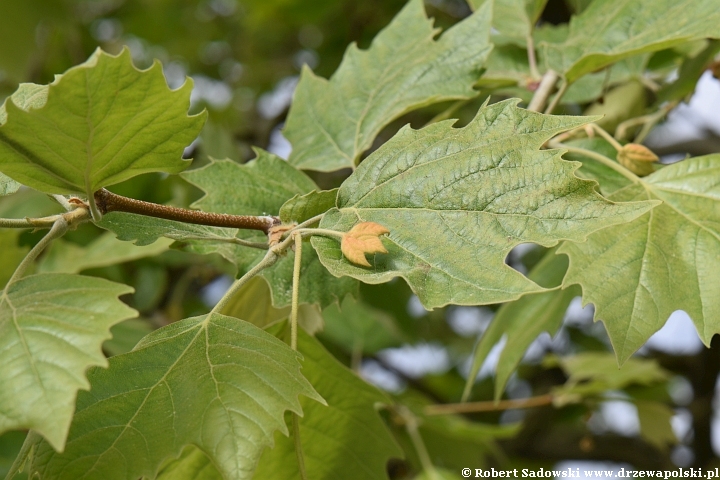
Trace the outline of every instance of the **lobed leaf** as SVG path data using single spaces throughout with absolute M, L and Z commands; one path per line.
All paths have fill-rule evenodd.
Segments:
M 125 49 L 117 56 L 111 56 L 98 49 L 86 62 L 70 69 L 48 86 L 24 84 L 5 104 L 0 114 L 0 123 L 6 118 L 0 129 L 0 170 L 17 181 L 46 193 L 78 193 L 90 196 L 101 187 L 118 183 L 143 173 L 159 171 L 177 173 L 185 168 L 189 162 L 182 160 L 183 149 L 192 142 L 199 132 L 206 115 L 187 116 L 192 81 L 188 81 L 179 90 L 169 91 L 159 61 L 147 71 L 137 70 L 132 64 L 129 50 Z
M 301 331 L 298 340 L 298 349 L 304 354 L 303 373 L 327 401 L 328 406 L 302 399 L 304 416 L 298 421 L 307 477 L 316 480 L 332 480 L 340 478 L 347 480 L 387 479 L 386 464 L 390 457 L 400 458 L 402 454 L 389 431 L 377 412 L 377 405 L 390 403 L 390 399 L 376 388 L 369 385 L 340 363 L 315 339 Z M 300 479 L 293 439 L 276 435 L 276 445 L 263 453 L 256 474 L 257 478 L 294 480 Z
M 293 147 L 289 162 L 299 168 L 326 171 L 355 167 L 382 128 L 403 114 L 417 108 L 446 100 L 473 98 L 477 93 L 472 87 L 479 77 L 480 70 L 491 49 L 489 39 L 492 4 L 488 2 L 473 14 L 444 33 L 438 40 L 433 40 L 438 32 L 426 16 L 422 0 L 411 0 L 386 28 L 378 34 L 368 50 L 362 52 L 354 44 L 349 47 L 339 68 L 329 81 L 316 76 L 307 67 L 303 70 L 286 123 L 284 134 Z
M 134 480 L 144 475 L 153 478 L 166 458 L 179 455 L 186 445 L 196 445 L 209 457 L 225 479 L 250 479 L 263 449 L 273 444 L 273 434 L 277 429 L 288 435 L 283 416 L 286 409 L 301 414 L 298 396 L 302 394 L 317 401 L 324 401 L 300 373 L 299 355 L 278 339 L 246 322 L 222 315 L 212 313 L 177 322 L 154 332 L 143 339 L 132 352 L 110 358 L 108 370 L 94 369 L 89 375 L 92 386 L 91 392 L 80 395 L 65 451 L 59 454 L 37 437 L 26 443 L 24 450 L 29 474 L 46 478 L 79 480 L 100 478 Z
M 630 56 L 664 49 L 689 41 L 710 37 L 720 38 L 720 10 L 715 0 L 656 0 L 652 2 L 625 0 L 594 1 L 582 14 L 571 18 L 568 37 L 562 43 L 546 43 L 543 48 L 547 67 L 563 74 L 570 83 L 582 76 Z
M 570 265 L 564 285 L 581 284 L 583 292 L 583 302 L 595 304 L 595 318 L 604 322 L 619 362 L 624 362 L 655 332 L 660 329 L 674 310 L 684 310 L 690 315 L 703 342 L 708 346 L 713 335 L 720 332 L 720 298 L 716 293 L 720 287 L 717 269 L 720 250 L 720 154 L 693 158 L 668 166 L 638 181 L 614 192 L 609 198 L 616 201 L 657 199 L 664 202 L 647 213 L 626 224 L 612 227 L 593 234 L 582 244 L 565 243 L 558 251 L 570 256 Z
M 510 39 L 516 44 L 524 48 L 526 45 L 527 37 L 532 35 L 533 29 L 543 11 L 548 0 L 467 0 L 471 7 L 475 10 L 479 8 L 485 3 L 493 3 L 493 13 L 492 26 L 502 38 L 506 41 Z
M 420 130 L 405 128 L 365 160 L 340 188 L 336 208 L 325 214 L 320 227 L 347 233 L 356 223 L 368 221 L 379 223 L 391 231 L 382 241 L 389 254 L 375 254 L 370 269 L 354 266 L 344 258 L 335 239 L 313 237 L 312 241 L 324 265 L 336 276 L 347 275 L 369 283 L 382 283 L 399 276 L 405 278 L 426 308 L 455 304 L 487 304 L 513 300 L 525 294 L 545 290 L 503 262 L 514 246 L 526 241 L 552 247 L 563 239 L 582 241 L 591 232 L 636 218 L 653 206 L 650 202 L 619 204 L 610 203 L 594 191 L 595 183 L 581 180 L 574 175 L 577 164 L 561 160 L 559 150 L 537 150 L 551 136 L 589 122 L 590 118 L 543 115 L 518 108 L 514 99 L 481 108 L 474 120 L 464 128 L 452 128 L 453 120 L 437 123 Z
M 279 213 L 281 220 L 285 223 L 295 222 L 299 223 L 321 214 L 331 209 L 335 205 L 338 189 L 331 189 L 333 190 L 313 191 L 303 195 L 298 195 L 292 198 L 283 204 Z
M 102 279 L 68 274 L 40 274 L 26 277 L 8 285 L 0 297 L 0 362 L 3 366 L 0 373 L 0 433 L 14 429 L 32 429 L 44 437 L 52 448 L 63 451 L 75 406 L 75 398 L 79 389 L 88 389 L 91 385 L 85 377 L 85 370 L 92 366 L 107 366 L 107 361 L 101 350 L 102 342 L 110 337 L 109 330 L 112 325 L 136 315 L 135 311 L 118 300 L 118 296 L 132 292 L 133 288 Z

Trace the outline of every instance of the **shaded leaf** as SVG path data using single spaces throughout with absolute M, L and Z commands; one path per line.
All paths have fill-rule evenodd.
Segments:
M 298 195 L 292 198 L 283 204 L 280 210 L 280 218 L 285 223 L 295 222 L 299 223 L 321 214 L 335 206 L 338 188 L 333 190 L 313 191 L 304 195 Z
M 483 334 L 473 353 L 473 362 L 464 391 L 468 394 L 483 364 L 493 347 L 505 336 L 506 342 L 498 359 L 495 380 L 495 399 L 500 398 L 510 377 L 517 367 L 531 343 L 543 332 L 548 332 L 552 337 L 561 326 L 565 314 L 572 299 L 580 294 L 580 289 L 571 287 L 567 289 L 528 295 L 513 302 L 504 304 L 498 311 L 487 330 Z M 554 287 L 561 284 L 568 267 L 568 258 L 563 255 L 557 255 L 553 249 L 531 270 L 528 276 L 531 280 L 546 287 Z
M 21 231 L 12 229 L 2 229 L 0 232 L 0 287 L 4 287 L 5 285 L 29 250 L 29 248 L 19 246 L 18 242 Z
M 616 191 L 627 186 L 631 183 L 627 178 L 611 168 L 593 159 L 581 155 L 574 152 L 569 152 L 564 156 L 570 160 L 582 161 L 582 167 L 577 170 L 577 175 L 586 179 L 594 180 L 599 183 L 598 188 L 601 194 L 607 197 Z M 613 158 L 617 153 L 616 149 L 608 142 L 604 139 L 599 137 L 565 141 L 567 145 L 581 148 L 599 153 L 609 158 Z
M 547 67 L 561 73 L 571 82 L 584 75 L 632 55 L 659 50 L 693 40 L 719 36 L 720 11 L 715 0 L 658 0 L 651 2 L 639 2 L 623 0 L 594 1 L 581 15 L 571 18 L 568 38 L 562 43 L 548 43 L 544 45 Z
M 86 246 L 81 246 L 61 239 L 54 241 L 43 257 L 38 266 L 38 273 L 77 273 L 83 270 L 113 265 L 147 257 L 155 256 L 167 250 L 172 241 L 164 238 L 150 245 L 140 246 L 118 240 L 113 234 L 108 232 L 100 236 Z
M 504 263 L 505 257 L 514 246 L 527 241 L 553 247 L 561 238 L 581 241 L 592 231 L 635 218 L 652 207 L 649 203 L 612 204 L 595 193 L 593 182 L 582 181 L 573 174 L 578 164 L 562 161 L 558 150 L 537 150 L 547 139 L 562 131 L 578 127 L 592 119 L 543 115 L 518 108 L 512 100 L 483 107 L 473 121 L 464 128 L 451 128 L 453 121 L 440 122 L 419 130 L 405 128 L 370 156 L 343 184 L 338 195 L 337 208 L 327 212 L 320 227 L 347 233 L 358 222 L 371 221 L 385 226 L 390 232 L 382 243 L 390 252 L 370 258 L 371 268 L 355 267 L 343 257 L 337 240 L 315 236 L 312 241 L 324 265 L 335 275 L 348 275 L 368 283 L 382 283 L 398 276 L 405 278 L 427 309 L 448 304 L 486 304 L 512 300 L 544 289 Z
M 474 10 L 480 8 L 483 3 L 493 3 L 493 14 L 492 27 L 505 39 L 511 39 L 519 46 L 525 47 L 527 37 L 531 35 L 534 28 L 548 0 L 468 0 L 468 2 Z
M 702 51 L 685 59 L 677 73 L 677 80 L 664 86 L 656 93 L 656 105 L 659 105 L 667 101 L 683 99 L 694 92 L 699 79 L 720 50 L 720 41 L 712 39 Z
M 637 400 L 635 404 L 637 408 L 638 417 L 640 425 L 640 436 L 652 445 L 661 450 L 666 451 L 668 446 L 677 444 L 678 440 L 673 430 L 671 421 L 675 414 L 674 410 L 661 402 Z
M 303 373 L 327 402 L 327 406 L 301 399 L 304 415 L 299 420 L 300 438 L 304 455 L 307 477 L 316 480 L 352 480 L 387 479 L 386 464 L 388 459 L 402 455 L 377 411 L 377 404 L 387 404 L 391 400 L 376 388 L 366 383 L 345 367 L 326 351 L 318 341 L 301 332 L 298 339 L 298 348 L 305 358 L 303 362 Z M 276 435 L 276 446 L 265 451 L 260 461 L 256 474 L 257 478 L 291 480 L 300 478 L 293 439 Z
M 19 431 L 10 431 L 0 436 L 0 477 L 5 478 L 6 475 L 10 470 L 14 460 L 20 451 L 27 433 Z M 19 480 L 27 478 L 27 475 L 17 475 L 14 479 Z
M 717 267 L 720 256 L 720 154 L 689 159 L 670 165 L 612 194 L 609 198 L 616 201 L 656 199 L 665 202 L 631 222 L 606 229 L 592 235 L 582 244 L 566 243 L 558 250 L 571 258 L 565 285 L 580 284 L 583 290 L 583 302 L 595 304 L 595 319 L 604 321 L 619 362 L 625 361 L 655 332 L 663 326 L 670 314 L 676 310 L 683 310 L 690 315 L 703 342 L 708 346 L 713 335 L 720 332 L 720 298 L 716 293 L 720 287 Z
M 103 343 L 103 350 L 110 356 L 119 355 L 130 351 L 147 335 L 154 330 L 147 320 L 139 319 L 128 319 L 113 326 L 110 330 L 112 338 Z
M 185 168 L 189 162 L 181 159 L 183 150 L 197 135 L 205 119 L 205 113 L 187 117 L 192 82 L 188 81 L 179 90 L 169 91 L 159 61 L 147 71 L 137 70 L 132 64 L 128 48 L 117 56 L 111 56 L 98 49 L 84 64 L 71 68 L 47 87 L 33 86 L 37 91 L 25 104 L 6 100 L 7 122 L 0 127 L 0 170 L 21 183 L 48 193 L 80 193 L 89 196 L 101 187 L 118 183 L 143 173 L 158 171 L 177 173 Z M 45 89 L 47 93 L 46 102 L 40 101 Z
M 188 445 L 182 451 L 178 458 L 167 461 L 160 470 L 154 480 L 223 480 L 223 477 L 212 462 L 203 451 L 192 445 Z
M 417 108 L 446 100 L 473 98 L 477 93 L 472 87 L 491 48 L 489 41 L 491 2 L 446 32 L 436 41 L 437 31 L 425 14 L 422 0 L 411 0 L 386 28 L 377 35 L 368 50 L 362 52 L 354 44 L 349 47 L 339 68 L 329 81 L 316 76 L 307 67 L 303 70 L 286 123 L 284 134 L 293 146 L 289 162 L 299 168 L 324 171 L 355 167 L 382 128 L 403 114 Z
M 89 375 L 93 392 L 80 395 L 65 451 L 58 454 L 46 443 L 37 438 L 25 444 L 24 455 L 29 456 L 29 473 L 45 478 L 82 480 L 94 478 L 135 480 L 142 475 L 153 477 L 166 458 L 179 455 L 185 445 L 194 444 L 204 451 L 226 479 L 250 479 L 264 448 L 273 444 L 273 434 L 276 429 L 288 434 L 283 418 L 285 410 L 301 413 L 299 394 L 322 402 L 320 397 L 300 373 L 299 355 L 282 342 L 254 326 L 234 318 L 213 313 L 177 322 L 150 334 L 130 353 L 110 358 L 108 370 L 94 369 Z
M 4 174 L 0 173 L 0 196 L 9 195 L 16 192 L 20 188 L 21 184 L 20 184 Z
M 107 366 L 107 361 L 101 350 L 102 342 L 110 337 L 109 329 L 113 324 L 135 316 L 136 312 L 118 300 L 118 296 L 132 292 L 132 288 L 102 279 L 68 274 L 40 274 L 23 278 L 7 286 L 0 298 L 0 362 L 3 366 L 0 373 L 0 433 L 14 429 L 32 429 L 45 437 L 53 448 L 63 449 L 74 410 L 77 390 L 89 388 L 90 384 L 85 377 L 85 370 L 92 366 Z

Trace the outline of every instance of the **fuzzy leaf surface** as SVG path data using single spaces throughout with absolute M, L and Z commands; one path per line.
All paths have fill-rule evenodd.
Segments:
M 662 204 L 629 223 L 612 227 L 592 235 L 582 244 L 565 243 L 558 251 L 571 257 L 565 284 L 581 284 L 583 292 L 583 302 L 595 304 L 595 319 L 604 321 L 619 362 L 625 361 L 655 332 L 660 329 L 674 310 L 684 310 L 692 319 L 703 342 L 708 346 L 713 335 L 720 332 L 720 278 L 717 274 L 720 249 L 720 154 L 688 159 L 665 167 L 633 184 L 616 191 L 608 198 L 617 201 L 629 201 L 653 199 L 663 200 Z
M 563 290 L 527 295 L 513 302 L 505 304 L 499 309 L 491 324 L 483 334 L 473 354 L 473 362 L 465 389 L 468 394 L 479 371 L 493 347 L 506 335 L 507 340 L 498 360 L 495 378 L 495 398 L 499 399 L 511 375 L 517 367 L 531 343 L 543 332 L 548 332 L 551 336 L 555 334 L 562 324 L 565 313 L 572 299 L 580 294 L 579 288 L 573 287 Z M 543 258 L 529 273 L 529 278 L 548 287 L 560 285 L 567 270 L 568 261 L 565 255 L 555 255 L 554 251 L 550 251 Z
M 301 413 L 298 394 L 323 401 L 300 372 L 299 355 L 278 339 L 250 324 L 234 318 L 213 313 L 177 322 L 154 332 L 143 339 L 132 352 L 111 358 L 108 370 L 95 369 L 89 374 L 93 392 L 78 396 L 77 408 L 65 451 L 57 454 L 46 442 L 27 442 L 24 451 L 29 458 L 29 473 L 45 478 L 82 480 L 95 478 L 135 480 L 143 475 L 153 478 L 165 459 L 180 454 L 184 446 L 194 444 L 207 454 L 226 480 L 251 478 L 258 460 L 264 448 L 273 444 L 273 433 L 277 430 L 288 433 L 284 420 L 285 410 Z
M 346 480 L 387 479 L 386 464 L 390 457 L 400 458 L 402 454 L 389 431 L 376 410 L 376 404 L 386 404 L 391 400 L 373 386 L 369 385 L 340 363 L 315 339 L 300 331 L 297 346 L 305 358 L 303 362 L 303 373 L 327 401 L 327 405 L 301 399 L 304 415 L 299 421 L 300 437 L 304 455 L 307 478 L 318 480 L 332 480 L 340 478 Z M 276 446 L 264 452 L 256 472 L 257 478 L 297 480 L 301 478 L 298 469 L 293 439 L 276 434 Z
M 22 185 L 15 181 L 11 178 L 1 173 L 0 174 L 0 196 L 9 195 L 16 192 L 20 187 Z
M 185 174 L 182 176 L 207 194 L 193 205 L 210 212 L 237 214 L 264 215 L 277 215 L 285 203 L 298 195 L 302 196 L 317 189 L 315 183 L 306 175 L 277 156 L 258 149 L 257 159 L 242 165 L 228 160 L 215 161 L 206 167 Z M 357 282 L 349 278 L 339 279 L 330 274 L 320 263 L 315 250 L 308 245 L 303 251 L 302 272 L 300 279 L 300 303 L 318 304 L 322 307 L 341 300 L 347 294 L 357 290 Z M 273 305 L 277 307 L 289 306 L 291 298 L 294 252 L 289 252 L 274 265 L 261 273 L 271 286 Z M 238 267 L 238 276 L 243 274 L 262 258 L 264 251 L 223 242 L 208 243 L 192 242 L 194 251 L 200 253 L 218 252 Z M 261 233 L 242 231 L 237 236 L 249 241 L 267 242 L 267 237 Z
M 636 218 L 652 206 L 648 203 L 612 204 L 594 191 L 595 183 L 581 180 L 573 174 L 579 164 L 560 160 L 560 150 L 538 150 L 546 140 L 559 132 L 574 128 L 592 120 L 588 118 L 543 115 L 518 108 L 514 99 L 481 108 L 474 120 L 463 128 L 452 128 L 453 121 L 440 122 L 419 130 L 405 128 L 365 160 L 340 188 L 336 209 L 329 211 L 321 222 L 321 227 L 347 233 L 356 223 L 370 221 L 383 225 L 391 232 L 381 240 L 389 253 L 368 256 L 371 268 L 354 266 L 343 257 L 338 240 L 314 236 L 312 241 L 324 265 L 334 274 L 351 276 L 368 283 L 382 283 L 398 276 L 405 278 L 427 309 L 452 303 L 477 305 L 508 301 L 544 289 L 504 263 L 507 254 L 517 244 L 529 242 L 552 247 L 562 239 L 581 241 L 592 231 Z
M 284 132 L 293 149 L 288 162 L 302 169 L 329 171 L 355 167 L 364 151 L 370 148 L 375 137 L 383 127 L 406 112 L 441 101 L 474 97 L 477 93 L 472 87 L 479 77 L 480 70 L 491 49 L 489 38 L 492 6 L 490 2 L 434 40 L 438 32 L 426 16 L 422 0 L 411 0 L 384 30 L 377 35 L 368 50 L 360 51 L 355 44 L 349 47 L 339 68 L 329 80 L 316 76 L 309 68 L 304 68 L 296 90 Z
M 32 429 L 45 437 L 51 446 L 59 450 L 64 447 L 74 410 L 78 389 L 88 389 L 91 385 L 85 377 L 85 371 L 92 366 L 107 366 L 107 361 L 101 350 L 102 342 L 110 337 L 109 329 L 114 324 L 135 316 L 136 312 L 118 300 L 118 296 L 132 292 L 132 287 L 97 278 L 66 274 L 40 274 L 26 277 L 8 285 L 0 298 L 0 362 L 3 366 L 0 373 L 0 433 L 16 429 Z
M 0 128 L 0 170 L 21 183 L 47 193 L 81 193 L 89 196 L 101 187 L 118 183 L 143 173 L 159 171 L 178 174 L 189 163 L 182 159 L 183 150 L 198 134 L 205 118 L 205 113 L 189 117 L 187 113 L 192 82 L 188 81 L 179 90 L 169 91 L 159 62 L 147 71 L 140 71 L 132 65 L 129 49 L 116 56 L 112 56 L 98 50 L 84 63 L 69 70 L 48 86 L 21 87 L 24 93 L 22 98 L 15 95 L 5 102 L 6 121 Z
M 711 37 L 720 38 L 720 10 L 715 0 L 656 0 L 651 3 L 631 0 L 604 0 L 594 2 L 581 14 L 571 19 L 568 37 L 563 43 L 545 43 L 545 57 L 547 66 L 562 74 L 571 82 L 586 74 L 633 55 L 665 49 L 688 41 Z

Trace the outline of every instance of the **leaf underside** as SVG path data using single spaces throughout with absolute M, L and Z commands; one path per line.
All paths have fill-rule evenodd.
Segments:
M 132 288 L 102 279 L 68 274 L 40 274 L 27 277 L 10 284 L 0 297 L 0 378 L 0 433 L 13 429 L 32 429 L 45 437 L 53 448 L 63 449 L 74 410 L 77 391 L 90 387 L 84 371 L 92 366 L 107 366 L 107 361 L 101 350 L 102 342 L 110 337 L 109 327 L 123 320 L 136 316 L 136 312 L 118 300 L 118 296 L 132 292 Z
M 342 255 L 336 239 L 313 237 L 312 241 L 324 265 L 335 275 L 347 275 L 369 283 L 381 283 L 398 276 L 405 278 L 427 309 L 452 303 L 477 305 L 509 301 L 544 289 L 503 262 L 514 245 L 529 242 L 551 247 L 564 238 L 582 242 L 592 231 L 633 219 L 651 208 L 651 203 L 612 204 L 595 192 L 595 183 L 578 179 L 573 173 L 579 164 L 561 160 L 558 150 L 537 150 L 545 141 L 557 133 L 577 127 L 593 119 L 588 117 L 548 116 L 518 108 L 514 99 L 481 108 L 474 120 L 464 128 L 452 128 L 453 121 L 440 122 L 419 130 L 406 127 L 364 161 L 339 190 L 337 207 L 324 216 L 320 227 L 346 232 L 359 222 L 372 221 L 386 227 L 391 233 L 381 241 L 390 253 L 368 256 L 371 268 L 354 267 Z
M 433 39 L 438 32 L 426 16 L 422 0 L 411 0 L 387 27 L 377 35 L 368 50 L 362 52 L 354 44 L 349 47 L 340 66 L 330 80 L 315 76 L 309 68 L 304 68 L 294 98 L 283 133 L 293 146 L 289 162 L 299 168 L 323 171 L 331 171 L 356 166 L 363 152 L 369 148 L 379 131 L 394 119 L 416 108 L 447 100 L 472 98 L 478 94 L 472 87 L 479 77 L 481 68 L 491 49 L 489 38 L 492 2 L 488 2 L 472 15 L 447 31 L 437 40 Z
M 79 395 L 76 410 L 65 451 L 59 454 L 38 438 L 25 442 L 24 455 L 28 457 L 29 476 L 36 474 L 43 478 L 82 480 L 95 478 L 133 480 L 144 475 L 153 478 L 165 458 L 179 455 L 185 445 L 193 444 L 202 449 L 226 479 L 250 479 L 263 449 L 273 444 L 273 434 L 277 429 L 288 435 L 284 419 L 285 410 L 301 413 L 298 394 L 323 401 L 300 373 L 299 355 L 278 339 L 244 321 L 213 313 L 171 324 L 146 336 L 132 352 L 110 358 L 108 370 L 95 369 L 90 372 L 91 392 Z
M 632 184 L 614 192 L 609 198 L 616 201 L 663 200 L 662 204 L 631 222 L 606 229 L 591 235 L 584 244 L 565 243 L 558 251 L 571 257 L 565 284 L 581 284 L 583 291 L 583 302 L 596 305 L 595 318 L 604 321 L 619 362 L 625 361 L 655 332 L 662 327 L 672 312 L 682 309 L 690 315 L 703 342 L 708 346 L 713 335 L 720 332 L 720 278 L 717 274 L 720 250 L 720 156 L 716 154 L 685 160 L 666 167 L 642 179 L 640 184 Z

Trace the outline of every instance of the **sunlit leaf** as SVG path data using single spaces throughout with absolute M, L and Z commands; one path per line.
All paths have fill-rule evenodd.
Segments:
M 544 289 L 504 263 L 505 257 L 514 246 L 527 241 L 551 247 L 563 238 L 582 242 L 590 232 L 635 218 L 652 207 L 649 203 L 612 204 L 594 191 L 594 183 L 580 180 L 573 173 L 577 165 L 560 159 L 558 150 L 537 150 L 545 141 L 557 133 L 580 126 L 592 119 L 581 117 L 547 116 L 518 108 L 512 100 L 483 107 L 473 121 L 464 128 L 452 128 L 453 120 L 437 123 L 420 130 L 405 128 L 365 160 L 339 190 L 337 207 L 324 216 L 320 227 L 346 232 L 359 222 L 370 221 L 384 225 L 390 232 L 382 241 L 389 252 L 369 258 L 372 268 L 354 266 L 343 257 L 337 239 L 313 237 L 312 241 L 324 265 L 335 275 L 348 275 L 368 283 L 382 283 L 398 276 L 405 278 L 427 309 L 448 304 L 486 304 L 513 300 L 524 294 L 540 292 Z
M 147 71 L 139 71 L 132 65 L 129 49 L 115 57 L 98 50 L 85 63 L 70 69 L 48 86 L 21 86 L 24 98 L 15 95 L 4 103 L 7 120 L 0 128 L 0 170 L 21 183 L 48 193 L 80 193 L 89 196 L 101 187 L 117 183 L 143 173 L 158 171 L 176 173 L 186 168 L 188 162 L 182 159 L 183 150 L 197 135 L 205 119 L 205 113 L 190 117 L 187 113 L 192 82 L 188 81 L 179 90 L 169 91 L 159 62 Z
M 675 415 L 674 410 L 667 405 L 654 401 L 640 400 L 635 402 L 637 410 L 640 427 L 640 434 L 642 438 L 660 450 L 667 450 L 668 446 L 677 444 L 678 440 L 672 427 L 672 420 Z
M 296 90 L 284 132 L 293 147 L 289 162 L 299 168 L 324 171 L 355 167 L 378 133 L 394 119 L 411 110 L 445 100 L 470 98 L 478 94 L 472 87 L 491 48 L 489 41 L 491 9 L 491 2 L 444 33 L 438 40 L 433 40 L 438 32 L 426 16 L 422 0 L 410 0 L 406 6 L 384 30 L 377 35 L 368 50 L 362 52 L 354 44 L 349 47 L 339 68 L 329 81 L 317 76 L 308 68 L 304 68 Z
M 75 406 L 75 399 L 79 389 L 88 389 L 90 384 L 85 377 L 85 370 L 92 366 L 107 366 L 107 361 L 101 350 L 102 342 L 110 337 L 109 330 L 113 324 L 134 316 L 136 312 L 118 300 L 118 296 L 132 292 L 132 288 L 102 279 L 68 274 L 40 274 L 23 278 L 7 286 L 0 298 L 0 362 L 3 366 L 0 373 L 0 433 L 13 429 L 32 429 L 45 437 L 53 448 L 63 449 Z
M 594 2 L 579 15 L 571 19 L 568 38 L 562 43 L 549 43 L 544 45 L 547 66 L 562 74 L 571 82 L 582 76 L 622 59 L 639 53 L 656 51 L 693 40 L 720 36 L 720 10 L 715 0 L 659 0 L 651 1 L 604 0 Z
M 298 396 L 303 395 L 315 400 L 322 400 L 300 372 L 299 355 L 278 339 L 246 322 L 230 317 L 213 313 L 177 322 L 150 334 L 130 353 L 110 358 L 109 370 L 95 369 L 89 373 L 93 393 L 79 394 L 76 411 L 64 453 L 57 453 L 46 443 L 37 438 L 25 444 L 24 455 L 28 456 L 28 472 L 46 478 L 79 480 L 96 478 L 134 480 L 143 475 L 153 477 L 166 458 L 179 455 L 185 445 L 193 444 L 201 448 L 226 479 L 250 479 L 263 449 L 273 444 L 273 434 L 277 429 L 288 435 L 284 419 L 285 410 L 302 413 Z
M 608 228 L 590 236 L 585 243 L 565 243 L 559 251 L 570 256 L 570 266 L 564 284 L 580 283 L 583 290 L 583 302 L 595 304 L 595 318 L 604 322 L 619 361 L 624 362 L 655 332 L 662 327 L 673 310 L 684 310 L 690 315 L 703 342 L 708 346 L 713 335 L 720 332 L 720 298 L 716 293 L 720 287 L 720 277 L 716 274 L 720 252 L 720 154 L 688 159 L 666 167 L 612 194 L 609 198 L 616 201 L 656 199 L 664 203 L 629 223 Z

